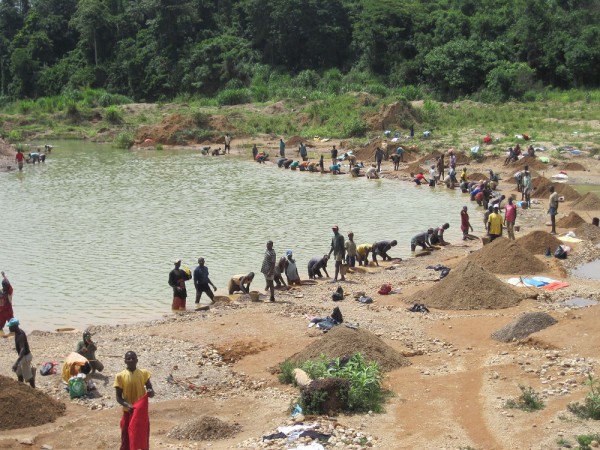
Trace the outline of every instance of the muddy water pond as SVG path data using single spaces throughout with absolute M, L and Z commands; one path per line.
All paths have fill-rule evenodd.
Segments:
M 391 256 L 410 257 L 410 239 L 416 233 L 449 221 L 448 240 L 460 242 L 460 208 L 469 201 L 460 191 L 415 186 L 404 182 L 293 172 L 270 165 L 259 165 L 244 158 L 202 156 L 195 150 L 172 151 L 123 151 L 104 145 L 68 141 L 53 143 L 57 146 L 43 165 L 25 165 L 23 172 L 0 173 L 0 203 L 2 207 L 3 231 L 0 235 L 0 269 L 6 272 L 14 287 L 14 310 L 26 330 L 52 330 L 62 327 L 82 327 L 93 324 L 130 322 L 154 318 L 170 313 L 171 291 L 167 281 L 173 258 L 178 257 L 193 270 L 199 256 L 204 256 L 219 294 L 225 294 L 227 281 L 232 274 L 254 271 L 259 274 L 266 241 L 272 239 L 279 257 L 288 249 L 293 249 L 302 276 L 306 276 L 306 264 L 311 257 L 328 253 L 331 237 L 331 224 L 338 224 L 343 235 L 352 230 L 358 245 L 384 239 L 396 239 L 400 244 L 391 251 Z M 480 216 L 470 207 L 475 233 L 483 233 Z M 255 289 L 262 289 L 264 280 L 258 275 Z M 193 285 L 188 282 L 188 293 L 193 296 Z

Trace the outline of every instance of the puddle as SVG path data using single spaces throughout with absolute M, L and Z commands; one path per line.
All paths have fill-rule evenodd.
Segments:
M 600 258 L 590 262 L 579 266 L 573 270 L 573 275 L 577 277 L 591 279 L 596 280 L 600 280 Z
M 584 298 L 580 297 L 572 297 L 572 298 L 565 300 L 565 301 L 561 303 L 566 306 L 575 307 L 583 307 L 592 306 L 598 304 L 598 301 L 591 299 Z

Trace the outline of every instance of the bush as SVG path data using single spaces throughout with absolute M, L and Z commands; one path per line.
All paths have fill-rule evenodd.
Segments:
M 203 127 L 208 124 L 209 120 L 209 115 L 199 110 L 194 110 L 191 115 L 193 121 L 195 125 L 199 127 Z
M 114 146 L 117 148 L 124 149 L 128 149 L 132 147 L 134 143 L 134 140 L 132 134 L 128 132 L 123 132 L 119 134 L 118 134 L 116 138 L 115 137 Z
M 113 124 L 117 124 L 122 123 L 123 119 L 122 112 L 118 107 L 114 106 L 109 106 L 105 111 L 105 118 L 109 123 Z
M 318 361 L 308 361 L 298 364 L 287 361 L 281 364 L 279 379 L 282 383 L 294 384 L 293 370 L 298 366 L 314 380 L 321 378 L 340 378 L 349 381 L 349 389 L 345 399 L 347 411 L 364 412 L 370 411 L 382 412 L 385 395 L 381 385 L 381 375 L 379 367 L 376 362 L 367 363 L 359 352 L 346 361 L 336 359 L 330 362 L 323 356 Z
M 10 142 L 14 142 L 23 140 L 23 136 L 21 131 L 19 130 L 12 130 L 8 132 L 7 138 Z
M 247 89 L 226 89 L 219 92 L 216 97 L 218 105 L 231 105 L 242 104 L 251 102 L 251 91 Z
M 349 122 L 344 124 L 343 130 L 345 136 L 350 137 L 364 137 L 368 129 L 368 125 L 363 121 L 359 119 L 354 119 Z
M 582 450 L 592 450 L 591 444 L 593 441 L 600 442 L 600 434 L 595 434 L 591 435 L 579 435 L 576 437 L 577 441 L 580 446 L 579 449 Z
M 597 386 L 599 382 L 590 375 L 589 374 L 587 383 L 591 391 L 586 397 L 582 405 L 578 402 L 569 404 L 568 407 L 569 411 L 581 418 L 588 419 L 600 420 L 600 390 Z
M 539 394 L 535 392 L 532 387 L 526 387 L 522 385 L 519 385 L 519 389 L 521 390 L 521 395 L 516 399 L 511 399 L 506 402 L 505 405 L 506 408 L 516 409 L 520 409 L 524 411 L 531 412 L 543 409 L 545 406 Z

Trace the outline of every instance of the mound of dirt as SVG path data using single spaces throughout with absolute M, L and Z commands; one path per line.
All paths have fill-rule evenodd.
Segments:
M 405 168 L 403 170 L 408 173 L 416 174 L 420 172 L 422 172 L 426 173 L 427 171 L 423 169 L 423 168 L 419 163 L 415 162 L 414 162 L 410 164 Z
M 463 261 L 455 268 L 451 270 L 449 274 L 433 287 L 417 292 L 408 299 L 409 303 L 423 303 L 427 306 L 447 310 L 468 310 L 509 308 L 516 305 L 520 302 L 521 296 L 507 284 L 502 282 L 495 276 L 484 269 L 479 265 L 470 261 Z
M 588 192 L 580 198 L 573 203 L 572 208 L 579 210 L 587 211 L 591 211 L 600 210 L 600 199 L 597 195 L 592 192 Z
M 431 165 L 435 165 L 437 161 L 436 161 L 439 156 L 443 154 L 442 153 L 438 151 L 435 150 L 421 157 L 417 162 L 424 165 L 428 164 Z M 447 165 L 446 155 L 444 155 L 445 157 L 445 164 Z
M 523 169 L 526 165 L 529 166 L 529 169 L 542 170 L 547 170 L 549 166 L 538 159 L 534 157 L 525 156 L 517 161 L 510 164 L 510 167 L 513 168 Z
M 207 441 L 212 441 L 230 438 L 240 432 L 242 428 L 240 424 L 236 423 L 230 424 L 224 422 L 217 418 L 209 416 L 202 417 L 193 419 L 172 428 L 167 435 L 171 438 L 182 440 Z
M 185 132 L 197 128 L 191 117 L 178 114 L 174 114 L 164 117 L 160 124 L 144 126 L 141 126 L 138 130 L 135 141 L 138 144 L 143 142 L 147 139 L 150 139 L 157 143 L 169 145 L 182 144 L 182 139 L 187 142 L 187 138 Z
M 596 226 L 589 223 L 584 223 L 578 227 L 575 231 L 576 236 L 581 239 L 585 239 L 594 241 L 600 239 L 600 228 Z
M 387 142 L 385 139 L 376 139 L 363 147 L 352 152 L 357 157 L 357 160 L 363 161 L 369 161 L 374 160 L 375 151 L 377 147 L 383 148 Z
M 576 162 L 572 162 L 565 164 L 562 168 L 562 170 L 579 171 L 584 171 L 588 170 L 581 164 Z
M 575 212 L 571 211 L 568 216 L 563 217 L 556 222 L 556 226 L 562 228 L 573 228 L 577 227 L 585 222 L 585 220 Z
M 10 157 L 14 159 L 16 151 L 15 147 L 12 145 L 8 143 L 1 137 L 0 138 L 0 156 L 6 156 Z
M 579 193 L 569 185 L 562 183 L 555 183 L 544 177 L 538 177 L 532 180 L 533 188 L 532 197 L 537 198 L 547 198 L 551 195 L 549 188 L 554 185 L 555 190 L 559 195 L 564 197 L 568 201 L 576 200 L 581 197 Z
M 65 405 L 37 389 L 32 389 L 28 384 L 20 383 L 15 380 L 0 375 L 0 430 L 7 430 L 24 428 L 37 426 L 53 422 L 59 417 L 64 415 L 66 409 Z
M 287 359 L 294 362 L 301 362 L 318 359 L 323 355 L 331 359 L 352 355 L 360 351 L 366 361 L 376 361 L 379 365 L 382 371 L 389 371 L 401 367 L 410 365 L 409 360 L 372 333 L 366 330 L 360 328 L 356 329 L 349 328 L 343 325 L 338 325 L 332 329 L 317 341 L 312 343 L 303 350 Z
M 471 158 L 466 153 L 462 152 L 455 152 L 456 158 L 456 162 L 457 166 L 460 165 L 466 165 L 470 164 Z M 446 159 L 449 161 L 449 155 Z
M 465 260 L 475 262 L 485 269 L 493 273 L 522 275 L 527 274 L 533 274 L 546 271 L 546 265 L 514 241 L 504 238 L 497 238 L 491 243 L 483 247 L 479 250 L 469 255 Z
M 481 181 L 479 180 L 489 181 L 489 177 L 484 174 L 477 172 L 470 174 L 467 175 L 467 179 L 470 181 Z
M 526 250 L 533 254 L 544 254 L 549 247 L 552 252 L 560 245 L 562 244 L 555 236 L 540 230 L 538 231 L 534 231 L 516 240 L 517 244 L 521 245 Z
M 548 314 L 543 312 L 536 312 L 532 313 L 525 313 L 512 322 L 500 329 L 492 333 L 491 337 L 496 340 L 502 342 L 509 342 L 526 338 L 531 334 L 542 330 L 557 323 L 557 320 Z
M 228 342 L 221 345 L 216 346 L 216 350 L 220 354 L 223 361 L 227 363 L 234 363 L 242 359 L 246 356 L 260 353 L 262 351 L 271 347 L 271 344 L 263 341 L 256 341 L 252 340 L 248 341 L 244 340 L 237 340 L 232 342 Z
M 421 119 L 419 111 L 414 109 L 410 103 L 406 101 L 399 101 L 388 105 L 383 105 L 377 114 L 376 114 L 366 119 L 367 123 L 372 130 L 376 131 L 392 129 L 408 129 L 411 124 L 419 123 Z
M 306 147 L 310 148 L 314 147 L 314 144 L 310 142 L 310 140 L 297 135 L 295 135 L 291 137 L 285 142 L 286 148 L 289 147 L 290 149 L 295 147 L 299 147 L 300 143 L 304 143 Z

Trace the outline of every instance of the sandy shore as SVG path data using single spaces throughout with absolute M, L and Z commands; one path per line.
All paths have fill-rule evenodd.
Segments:
M 540 449 L 559 448 L 558 439 L 575 442 L 575 435 L 597 433 L 598 424 L 578 419 L 566 409 L 569 402 L 581 401 L 589 391 L 584 384 L 589 373 L 597 373 L 600 306 L 577 309 L 565 306 L 561 302 L 574 296 L 600 300 L 600 282 L 573 278 L 569 271 L 578 263 L 600 257 L 600 248 L 588 240 L 574 246 L 573 253 L 565 263 L 551 258 L 545 275 L 570 283 L 569 287 L 555 291 L 543 291 L 533 288 L 519 288 L 524 298 L 517 307 L 502 309 L 456 311 L 431 309 L 429 315 L 407 311 L 409 296 L 424 289 L 436 289 L 440 274 L 425 267 L 441 263 L 453 269 L 469 254 L 481 248 L 481 241 L 458 241 L 425 257 L 390 263 L 349 274 L 348 281 L 341 284 L 348 295 L 343 302 L 333 303 L 330 296 L 336 286 L 323 279 L 316 285 L 277 292 L 277 303 L 250 302 L 234 295 L 231 301 L 215 303 L 209 311 L 184 313 L 137 325 L 93 327 L 99 357 L 105 365 L 104 378 L 96 378 L 97 396 L 91 399 L 70 400 L 60 384 L 59 375 L 38 378 L 38 388 L 67 404 L 67 414 L 52 424 L 0 432 L 0 448 L 57 448 L 118 448 L 120 412 L 116 404 L 112 383 L 116 373 L 124 368 L 122 356 L 129 349 L 137 351 L 141 367 L 150 369 L 157 396 L 151 401 L 151 448 L 198 449 L 280 447 L 259 442 L 262 436 L 289 422 L 289 406 L 297 396 L 297 389 L 279 384 L 273 369 L 282 361 L 321 337 L 321 332 L 307 326 L 307 316 L 327 315 L 338 305 L 348 322 L 356 322 L 411 359 L 411 366 L 387 373 L 383 384 L 396 394 L 388 401 L 384 414 L 345 416 L 335 418 L 349 438 L 361 433 L 371 440 L 338 445 L 337 448 L 433 448 Z M 179 441 L 166 435 L 175 425 L 200 416 L 212 416 L 241 426 L 241 431 L 233 437 L 217 441 Z M 491 339 L 489 335 L 525 312 L 547 312 L 559 322 L 521 342 L 503 343 Z M 35 362 L 62 361 L 81 337 L 79 330 L 65 333 L 33 332 L 28 335 Z M 529 210 L 519 211 L 517 238 L 537 229 L 548 231 L 547 199 L 543 198 Z M 547 408 L 534 413 L 502 408 L 505 401 L 520 394 L 518 385 L 531 386 L 542 395 Z M 494 169 L 503 177 L 500 188 L 504 194 L 513 193 L 512 168 L 503 168 L 501 158 L 468 165 L 471 173 Z M 587 157 L 579 159 L 590 171 L 569 173 L 570 181 L 579 184 L 600 184 L 600 162 Z M 14 377 L 9 368 L 15 358 L 12 339 L 0 339 L 0 375 Z M 384 177 L 394 182 L 408 182 L 408 174 L 393 171 L 390 162 L 384 163 Z M 375 302 L 366 306 L 353 300 L 352 294 L 364 290 Z M 376 292 L 383 283 L 389 283 L 400 292 L 385 296 Z M 472 221 L 481 221 L 481 214 L 465 195 Z M 559 218 L 571 212 L 570 203 L 562 203 Z M 599 211 L 579 212 L 589 222 Z M 327 152 L 331 142 L 317 146 L 313 151 Z M 277 140 L 262 142 L 275 152 Z M 322 176 L 292 172 L 289 176 Z M 459 210 L 451 227 L 459 226 Z

